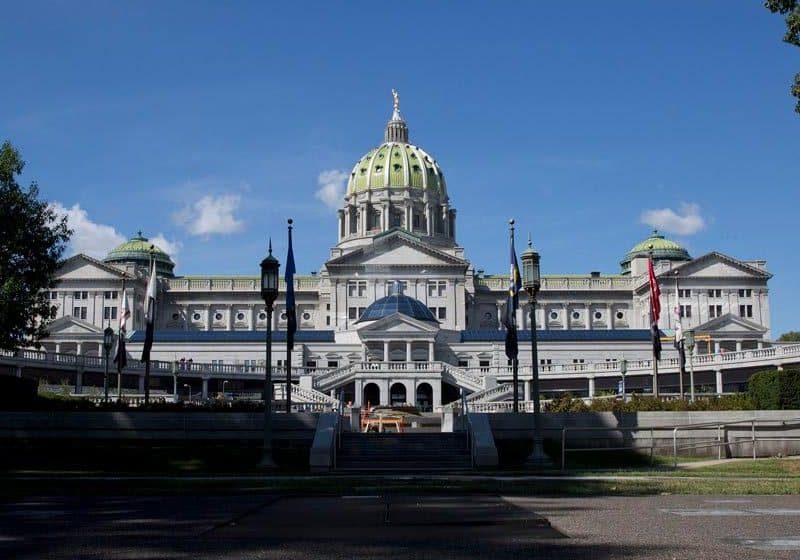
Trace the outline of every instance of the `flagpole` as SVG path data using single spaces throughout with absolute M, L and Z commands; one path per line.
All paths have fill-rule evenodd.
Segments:
M 123 339 L 124 335 L 124 330 L 118 327 L 118 347 L 117 352 L 118 356 L 117 367 L 117 392 L 118 402 L 120 402 L 122 397 L 122 385 L 121 381 L 122 377 L 122 361 L 120 353 L 120 344 L 124 345 Z M 127 308 L 127 301 L 125 295 L 125 278 L 122 279 L 121 299 L 122 307 L 120 310 L 121 315 L 120 318 L 120 327 L 122 326 L 122 317 L 125 313 Z
M 512 369 L 513 391 L 513 413 L 516 414 L 519 412 L 518 378 L 518 353 L 515 352 L 515 355 L 512 359 Z M 513 218 L 509 220 L 510 232 L 510 241 L 513 254 L 514 242 L 514 225 L 515 221 Z M 516 309 L 512 309 L 511 311 L 506 311 L 514 314 L 514 321 L 515 319 Z M 512 278 L 510 280 L 511 283 L 516 282 L 516 279 Z
M 150 353 L 148 350 L 147 357 L 145 364 L 144 391 L 144 404 L 146 408 L 149 404 L 149 392 L 150 370 Z M 145 300 L 145 305 L 149 307 L 149 292 Z M 152 271 L 153 265 L 152 254 L 150 257 L 150 267 Z M 153 308 L 150 313 L 155 313 L 155 305 L 153 302 Z M 152 273 L 151 271 L 151 278 L 148 279 L 148 293 L 149 291 L 149 283 L 152 277 Z
M 291 396 L 292 380 L 291 357 L 293 346 L 294 333 L 290 332 L 294 327 L 296 330 L 296 318 L 293 326 L 290 314 L 295 313 L 295 309 L 289 309 L 290 304 L 294 308 L 293 286 L 294 262 L 292 244 L 292 237 L 293 221 L 290 217 L 288 220 L 288 229 L 289 251 L 292 258 L 287 258 L 286 274 L 287 306 L 287 333 L 286 356 L 286 410 L 287 414 L 291 414 Z M 291 303 L 289 300 L 289 294 L 291 290 Z M 290 287 L 289 283 L 293 284 Z
M 675 334 L 676 340 L 675 344 L 678 351 L 678 363 L 679 389 L 680 399 L 684 400 L 684 391 L 683 380 L 684 374 L 681 355 L 683 340 L 678 338 L 679 331 L 683 332 L 680 323 L 681 319 L 679 301 L 679 289 L 678 285 L 679 281 L 679 270 L 674 271 L 675 277 L 675 303 L 676 317 Z
M 659 335 L 658 327 L 654 314 L 654 307 L 655 303 L 653 302 L 654 294 L 652 286 L 653 276 L 650 272 L 652 270 L 653 264 L 652 258 L 653 256 L 652 245 L 649 246 L 649 267 L 648 272 L 649 278 L 651 299 L 650 304 L 650 315 L 651 337 L 658 337 Z M 656 348 L 656 342 L 654 338 L 652 341 L 652 352 L 653 390 L 653 394 L 655 398 L 659 398 L 658 375 L 658 358 Z

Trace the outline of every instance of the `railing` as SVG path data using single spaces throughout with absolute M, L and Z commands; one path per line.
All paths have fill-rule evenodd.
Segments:
M 441 362 L 442 373 L 450 377 L 457 382 L 457 384 L 465 387 L 476 392 L 485 388 L 485 377 L 471 374 L 460 368 Z
M 780 437 L 757 435 L 757 427 L 787 430 L 795 430 L 800 428 L 800 417 L 787 420 L 775 420 L 755 419 L 727 422 L 709 422 L 678 425 L 656 426 L 602 427 L 562 427 L 561 432 L 561 470 L 566 470 L 566 453 L 571 452 L 579 452 L 583 453 L 617 451 L 640 451 L 648 448 L 651 462 L 654 456 L 656 447 L 656 432 L 672 434 L 673 467 L 678 465 L 678 451 L 712 448 L 716 446 L 718 459 L 723 459 L 722 450 L 726 447 L 748 443 L 752 445 L 752 458 L 757 459 L 757 441 L 778 441 L 799 440 L 800 436 L 786 435 Z M 594 447 L 567 447 L 567 431 L 580 432 L 612 432 L 649 433 L 649 445 L 645 446 L 635 444 L 636 437 L 632 436 L 633 443 L 629 445 Z M 713 430 L 716 434 L 713 439 L 678 446 L 678 435 L 680 431 L 689 432 L 698 430 L 705 431 Z M 737 426 L 750 426 L 750 438 L 729 441 L 723 437 L 723 430 Z
M 507 395 L 513 391 L 513 385 L 507 383 L 503 383 L 491 388 L 487 389 L 468 395 L 467 400 L 472 403 L 487 402 L 494 398 Z

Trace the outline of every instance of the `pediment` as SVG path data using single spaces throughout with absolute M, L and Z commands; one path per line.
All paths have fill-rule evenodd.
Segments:
M 82 254 L 77 254 L 63 262 L 56 274 L 56 281 L 71 280 L 113 280 L 130 279 L 131 277 L 124 272 L 114 267 Z
M 65 316 L 55 320 L 49 325 L 47 329 L 50 335 L 61 335 L 66 334 L 71 335 L 102 334 L 102 329 L 86 321 L 69 316 Z
M 368 266 L 382 267 L 437 266 L 463 267 L 465 271 L 469 264 L 467 261 L 449 254 L 401 232 L 394 232 L 373 240 L 372 244 L 332 259 L 326 263 L 327 267 Z
M 392 334 L 399 335 L 428 334 L 435 335 L 440 329 L 438 323 L 418 320 L 400 313 L 395 313 L 365 325 L 357 329 L 360 337 L 369 336 L 375 334 Z
M 695 259 L 659 275 L 661 277 L 674 277 L 675 270 L 679 271 L 679 277 L 684 278 L 688 277 L 705 278 L 740 278 L 745 277 L 765 279 L 769 279 L 772 275 L 764 270 L 718 252 L 712 252 Z
M 766 333 L 767 329 L 758 324 L 732 314 L 726 314 L 722 316 L 711 320 L 695 328 L 696 331 L 724 334 L 741 334 L 745 333 L 758 334 L 762 334 Z

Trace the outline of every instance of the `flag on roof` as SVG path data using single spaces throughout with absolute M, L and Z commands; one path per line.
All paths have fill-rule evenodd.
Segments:
M 130 310 L 128 304 L 127 296 L 123 280 L 121 306 L 119 317 L 118 342 L 114 362 L 117 366 L 117 371 L 120 372 L 127 366 L 126 340 L 127 332 L 127 321 L 130 316 Z
M 150 360 L 150 354 L 153 342 L 157 291 L 157 283 L 155 261 L 151 261 L 151 273 L 146 292 L 144 304 L 145 311 L 146 331 L 145 340 L 143 348 L 141 361 L 146 362 Z
M 651 335 L 653 347 L 653 355 L 656 360 L 660 360 L 661 350 L 660 332 L 658 327 L 658 323 L 660 316 L 661 307 L 660 300 L 660 288 L 654 270 L 652 256 L 648 257 L 648 273 L 650 296 L 650 309 Z
M 297 330 L 297 322 L 296 305 L 294 289 L 294 284 L 295 264 L 292 243 L 292 226 L 290 225 L 288 231 L 288 248 L 287 261 L 285 271 L 286 295 L 287 338 L 287 349 L 293 349 L 294 337 Z
M 517 359 L 518 355 L 518 343 L 516 317 L 518 306 L 519 292 L 522 286 L 520 274 L 515 251 L 513 229 L 512 227 L 510 251 L 510 272 L 507 303 L 504 323 L 506 328 L 505 353 L 509 359 Z

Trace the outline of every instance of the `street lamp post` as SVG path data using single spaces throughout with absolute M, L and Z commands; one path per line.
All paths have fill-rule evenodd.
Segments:
M 188 384 L 184 383 L 183 386 L 183 387 L 187 388 L 187 394 L 188 402 L 191 403 L 191 386 Z
M 271 415 L 272 397 L 273 393 L 271 359 L 272 331 L 272 321 L 273 305 L 278 293 L 279 271 L 280 263 L 272 254 L 272 245 L 270 239 L 269 246 L 269 255 L 260 263 L 261 273 L 261 295 L 266 305 L 266 327 L 265 372 L 263 396 L 264 404 L 264 430 L 263 453 L 259 468 L 270 469 L 276 467 L 272 455 L 272 436 Z
M 222 384 L 222 395 L 223 401 L 225 398 L 225 386 L 228 382 L 229 384 L 229 380 L 224 380 Z
M 535 314 L 536 304 L 536 298 L 541 286 L 540 269 L 540 254 L 534 250 L 529 235 L 528 248 L 521 254 L 522 268 L 522 286 L 529 295 L 531 333 L 531 360 L 534 428 L 533 449 L 526 462 L 532 466 L 542 466 L 550 463 L 544 452 L 541 428 L 539 379 L 538 372 L 537 337 L 537 330 Z
M 692 328 L 685 333 L 684 342 L 685 349 L 687 350 L 689 355 L 690 375 L 690 401 L 695 402 L 695 390 L 693 366 L 693 352 L 695 345 L 695 334 Z
M 174 359 L 171 365 L 171 371 L 173 378 L 173 399 L 176 404 L 178 402 L 177 385 L 177 381 L 178 361 Z
M 623 358 L 620 362 L 621 384 L 621 390 L 624 403 L 626 400 L 626 389 L 625 382 L 627 370 L 627 359 Z
M 108 403 L 109 395 L 109 354 L 113 345 L 114 339 L 114 332 L 109 323 L 109 325 L 103 330 L 103 347 L 105 354 L 104 388 L 104 402 Z

